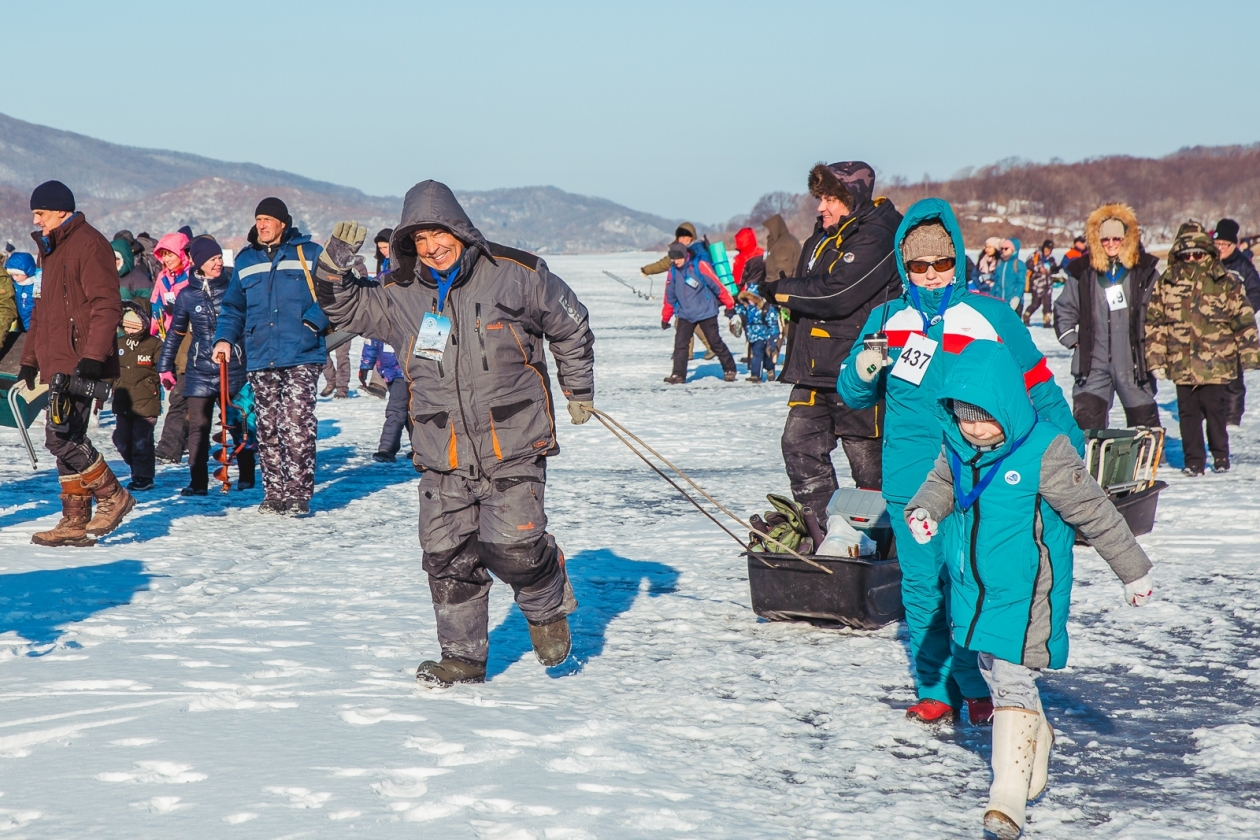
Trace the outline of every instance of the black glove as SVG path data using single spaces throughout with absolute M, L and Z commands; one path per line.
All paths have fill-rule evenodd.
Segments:
M 668 330 L 670 327 L 670 321 L 666 320 L 662 320 L 661 325 L 662 330 Z
M 34 390 L 35 386 L 35 380 L 38 373 L 38 367 L 31 365 L 21 365 L 18 376 L 18 378 L 24 382 L 28 390 Z
M 366 386 L 368 376 L 370 369 L 360 369 L 358 373 L 358 378 L 361 384 Z
M 75 367 L 74 375 L 85 380 L 98 381 L 102 379 L 104 371 L 104 362 L 93 359 L 87 358 L 82 358 Z
M 778 280 L 767 279 L 760 285 L 759 294 L 765 300 L 772 305 L 776 303 L 775 296 L 778 285 Z
M 735 313 L 735 308 L 726 308 L 724 313 L 726 318 L 730 318 L 734 317 Z

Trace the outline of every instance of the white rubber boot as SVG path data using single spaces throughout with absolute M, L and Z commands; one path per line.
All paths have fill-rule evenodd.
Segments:
M 985 830 L 1002 840 L 1016 840 L 1022 833 L 1039 728 L 1043 717 L 1037 712 L 1021 708 L 998 707 L 993 715 L 992 764 L 994 776 L 988 805 L 983 820 Z
M 1037 734 L 1035 754 L 1030 782 L 1028 797 L 1029 802 L 1035 800 L 1045 791 L 1048 780 L 1048 764 L 1055 739 L 1053 730 L 1038 699 L 1038 710 L 1040 714 L 1040 723 Z

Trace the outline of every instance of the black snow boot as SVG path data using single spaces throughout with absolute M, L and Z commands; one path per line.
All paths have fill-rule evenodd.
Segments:
M 567 617 L 563 617 L 550 623 L 541 625 L 529 624 L 529 632 L 532 645 L 538 661 L 546 667 L 550 667 L 560 664 L 568 658 L 571 648 L 571 637 Z
M 481 683 L 485 681 L 486 668 L 484 663 L 479 664 L 443 657 L 439 663 L 431 660 L 422 663 L 417 669 L 416 677 L 419 682 L 443 686 L 448 686 L 459 683 Z

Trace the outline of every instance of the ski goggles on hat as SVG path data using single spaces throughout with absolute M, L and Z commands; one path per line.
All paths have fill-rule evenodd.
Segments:
M 924 260 L 913 260 L 905 262 L 905 266 L 908 272 L 916 274 L 921 274 L 926 273 L 929 267 L 939 273 L 953 269 L 956 264 L 956 257 L 945 257 L 931 262 Z

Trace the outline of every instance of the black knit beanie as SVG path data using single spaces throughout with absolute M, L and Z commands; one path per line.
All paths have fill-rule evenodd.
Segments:
M 292 220 L 286 205 L 282 200 L 276 197 L 266 197 L 257 206 L 255 212 L 255 217 L 262 215 L 275 218 L 284 223 L 286 227 L 292 227 Z
M 41 184 L 31 193 L 30 206 L 31 211 L 41 210 L 69 212 L 73 213 L 76 208 L 74 195 L 66 185 L 59 181 L 51 180 Z

